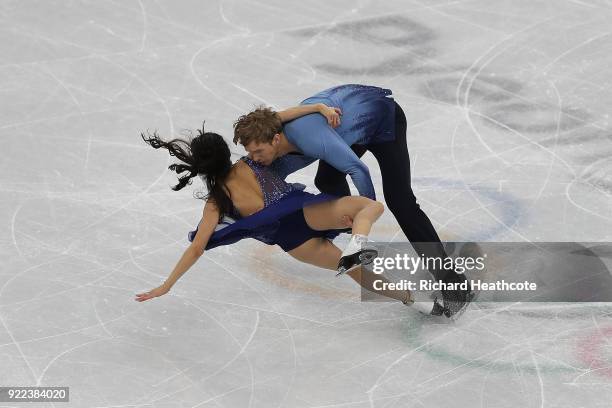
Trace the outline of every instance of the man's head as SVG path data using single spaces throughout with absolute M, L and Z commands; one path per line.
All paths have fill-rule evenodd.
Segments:
M 282 124 L 280 119 L 276 113 L 272 109 L 265 107 L 259 107 L 253 111 L 238 118 L 234 125 L 234 144 L 240 142 L 248 152 L 248 156 L 253 160 L 264 165 L 269 165 L 281 155 L 279 149 L 281 141 Z

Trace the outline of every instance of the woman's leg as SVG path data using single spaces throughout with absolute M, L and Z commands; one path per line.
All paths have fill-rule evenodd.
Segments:
M 357 234 L 368 235 L 372 225 L 384 212 L 384 204 L 365 197 L 355 196 L 349 196 L 333 200 L 308 206 L 303 209 L 305 219 L 310 228 L 319 231 L 334 229 L 341 229 L 346 227 L 346 222 L 344 217 L 348 217 L 352 219 L 352 233 Z
M 341 274 L 362 263 L 372 259 L 378 254 L 374 248 L 365 248 L 371 227 L 384 211 L 384 206 L 379 202 L 363 197 L 356 197 L 350 196 L 305 207 L 303 211 L 306 222 L 311 229 L 322 231 L 332 229 L 340 229 L 346 227 L 346 217 L 352 219 L 352 235 L 350 240 L 341 255 L 337 270 Z
M 312 238 L 287 253 L 301 262 L 306 263 L 326 269 L 335 270 L 341 257 L 341 250 L 331 242 L 323 238 Z M 362 267 L 358 267 L 346 273 L 365 289 L 378 294 L 407 303 L 411 301 L 409 291 L 391 290 L 375 290 L 373 282 L 376 280 L 383 282 L 389 282 L 384 276 L 376 274 Z

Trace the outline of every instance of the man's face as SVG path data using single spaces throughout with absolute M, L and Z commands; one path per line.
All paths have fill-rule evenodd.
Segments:
M 279 144 L 278 135 L 276 135 L 270 143 L 259 143 L 255 141 L 250 142 L 249 144 L 245 146 L 245 149 L 248 153 L 248 157 L 259 164 L 267 166 L 271 164 L 278 156 Z

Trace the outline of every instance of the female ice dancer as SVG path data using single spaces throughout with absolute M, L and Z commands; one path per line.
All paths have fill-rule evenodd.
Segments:
M 384 277 L 359 266 L 364 258 L 369 260 L 376 255 L 376 250 L 362 249 L 373 223 L 383 214 L 384 206 L 380 203 L 365 197 L 354 196 L 338 197 L 327 194 L 316 195 L 305 192 L 303 185 L 287 183 L 272 167 L 257 163 L 245 156 L 232 163 L 230 149 L 221 135 L 203 130 L 190 141 L 175 139 L 165 142 L 155 133 L 149 137 L 142 136 L 143 140 L 156 149 L 164 148 L 185 164 L 170 164 L 170 169 L 179 173 L 190 172 L 180 178 L 173 190 L 180 190 L 191 182 L 191 178 L 200 176 L 207 185 L 208 193 L 201 220 L 197 228 L 188 235 L 191 245 L 187 248 L 170 275 L 162 285 L 147 292 L 137 294 L 135 301 L 143 301 L 166 294 L 175 283 L 202 255 L 204 251 L 223 245 L 228 245 L 247 237 L 254 238 L 267 244 L 277 244 L 287 253 L 300 261 L 331 270 L 347 269 L 347 274 L 367 290 L 401 301 L 405 304 L 413 304 L 409 291 L 374 290 L 373 280 L 386 281 Z M 320 104 L 297 107 L 278 113 L 281 123 L 305 114 L 318 112 L 324 115 L 332 126 L 337 126 L 339 122 L 338 110 Z M 330 241 L 348 227 L 352 227 L 352 238 L 343 252 Z M 229 218 L 235 221 L 220 228 Z

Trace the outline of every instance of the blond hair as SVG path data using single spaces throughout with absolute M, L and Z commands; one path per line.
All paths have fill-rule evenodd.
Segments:
M 244 147 L 254 141 L 258 143 L 271 143 L 274 135 L 282 131 L 282 123 L 275 111 L 265 106 L 261 106 L 245 115 L 240 116 L 233 124 L 234 130 L 234 136 L 233 141 L 236 145 L 239 141 Z

